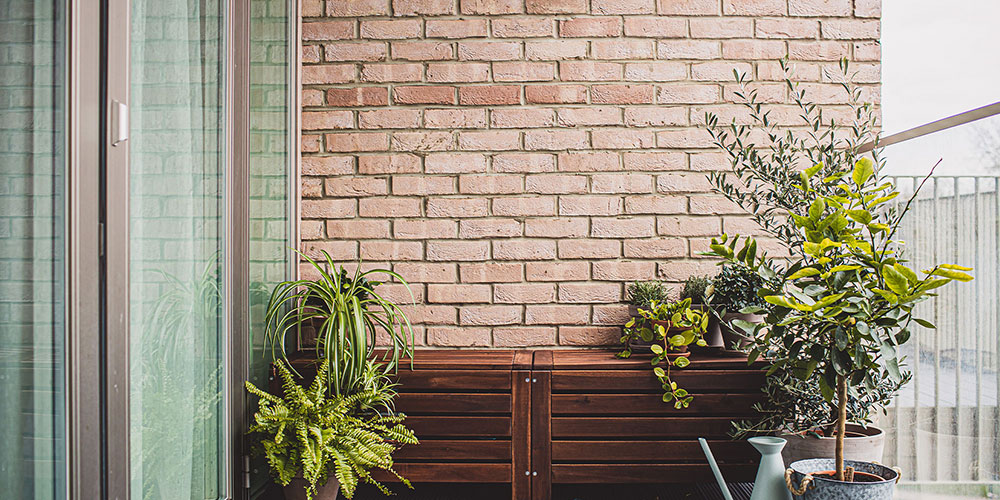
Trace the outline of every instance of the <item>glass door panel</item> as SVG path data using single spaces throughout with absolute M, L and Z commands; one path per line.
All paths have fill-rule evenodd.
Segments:
M 226 163 L 225 42 L 227 4 L 217 0 L 135 0 L 131 3 L 130 122 L 130 356 L 130 445 L 131 499 L 136 500 L 210 499 L 224 497 L 228 461 L 226 441 L 225 336 L 223 326 L 222 257 L 225 234 L 224 172 Z
M 66 100 L 65 5 L 64 1 L 0 0 L 0 488 L 2 497 L 30 500 L 66 499 L 65 332 L 65 174 Z

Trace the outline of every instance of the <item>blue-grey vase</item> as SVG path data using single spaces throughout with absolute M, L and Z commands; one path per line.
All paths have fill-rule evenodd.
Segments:
M 791 495 L 785 484 L 784 477 L 785 467 L 780 453 L 787 441 L 782 438 L 767 436 L 749 438 L 748 442 L 762 455 L 750 500 L 792 500 Z

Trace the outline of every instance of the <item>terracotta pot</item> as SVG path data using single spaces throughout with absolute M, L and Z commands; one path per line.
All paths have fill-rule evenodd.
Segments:
M 638 312 L 639 306 L 633 304 L 629 304 L 628 309 L 630 317 L 634 318 L 638 317 L 639 313 Z
M 854 424 L 848 424 L 844 445 L 845 459 L 869 462 L 880 462 L 882 458 L 885 438 L 884 432 L 874 426 L 864 427 Z M 781 453 L 786 466 L 796 461 L 817 458 L 830 458 L 835 456 L 835 437 L 818 438 L 811 435 L 788 434 L 779 436 L 787 440 L 787 444 Z
M 306 489 L 308 482 L 303 478 L 297 477 L 292 479 L 290 483 L 283 488 L 285 500 L 307 500 Z M 328 478 L 326 483 L 317 486 L 317 493 L 313 497 L 314 500 L 336 500 L 338 497 L 340 484 L 336 477 L 331 474 Z
M 744 336 L 742 331 L 738 331 L 730 326 L 732 321 L 738 319 L 758 324 L 763 321 L 763 315 L 727 312 L 722 318 L 719 326 L 722 342 L 725 349 L 743 351 L 750 347 L 752 341 Z
M 892 500 L 894 487 L 899 478 L 898 471 L 882 465 L 865 461 L 845 460 L 845 466 L 855 468 L 855 478 L 854 482 L 837 481 L 830 476 L 835 465 L 832 458 L 799 460 L 791 464 L 786 473 L 786 486 L 792 491 L 794 500 Z

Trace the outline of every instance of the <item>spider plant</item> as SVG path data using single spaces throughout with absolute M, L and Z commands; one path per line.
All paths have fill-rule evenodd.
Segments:
M 374 355 L 377 333 L 386 332 L 389 342 L 379 364 L 384 372 L 395 371 L 402 357 L 412 356 L 413 332 L 409 321 L 399 306 L 381 296 L 375 289 L 378 282 L 368 279 L 376 274 L 396 279 L 409 289 L 405 280 L 395 272 L 383 269 L 361 271 L 360 261 L 354 274 L 347 273 L 341 265 L 338 273 L 332 257 L 325 251 L 319 262 L 296 250 L 314 269 L 320 278 L 313 280 L 303 279 L 278 283 L 271 294 L 265 316 L 265 341 L 269 344 L 273 359 L 289 360 L 285 349 L 287 337 L 292 332 L 297 333 L 304 322 L 322 323 L 317 328 L 316 350 L 317 358 L 330 361 L 328 386 L 332 393 L 341 396 L 357 393 L 363 384 L 366 364 Z

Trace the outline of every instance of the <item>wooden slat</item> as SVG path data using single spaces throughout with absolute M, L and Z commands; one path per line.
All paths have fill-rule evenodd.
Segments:
M 637 441 L 601 440 L 599 441 L 553 441 L 552 458 L 554 462 L 564 462 L 571 461 L 576 463 L 597 462 L 702 462 L 706 459 L 697 440 L 673 441 L 659 441 L 645 440 Z M 749 463 L 755 461 L 759 455 L 746 441 L 717 440 L 709 442 L 713 453 L 730 461 L 740 463 Z
M 441 463 L 403 463 L 395 464 L 394 469 L 405 478 L 414 483 L 509 483 L 511 475 L 511 464 L 492 464 L 484 463 L 480 464 L 439 462 Z M 395 477 L 381 470 L 375 470 L 372 475 L 378 480 L 384 482 L 394 482 L 398 481 Z
M 592 349 L 590 350 L 559 350 L 551 351 L 552 361 L 550 365 L 552 370 L 649 370 L 651 356 L 641 355 L 635 355 L 629 359 L 616 359 L 614 350 Z M 692 363 L 683 370 L 718 369 L 739 369 L 748 367 L 746 356 L 741 353 L 717 350 L 692 352 L 689 358 Z M 536 362 L 535 366 L 539 368 L 539 356 L 542 352 L 537 352 L 535 358 Z M 763 367 L 762 362 L 753 365 Z
M 531 350 L 520 350 L 514 352 L 514 356 L 512 364 L 512 370 L 530 370 L 532 366 L 534 354 L 535 351 Z
M 394 454 L 394 458 L 398 463 L 413 460 L 460 461 L 476 461 L 505 463 L 510 460 L 511 442 L 504 440 L 441 440 L 423 439 L 419 444 L 403 446 Z
M 580 437 L 606 437 L 622 439 L 656 437 L 671 439 L 695 438 L 699 437 L 723 439 L 728 437 L 733 417 L 553 417 L 551 426 L 553 439 Z
M 455 350 L 417 349 L 414 354 L 413 365 L 415 370 L 504 370 L 508 371 L 511 369 L 516 351 L 510 350 Z M 408 358 L 404 358 L 400 363 L 401 369 L 409 369 L 410 363 Z
M 511 413 L 511 398 L 510 394 L 494 393 L 477 394 L 473 393 L 418 393 L 400 392 L 396 400 L 396 409 L 407 414 L 480 414 L 484 413 L 488 414 Z
M 530 470 L 531 464 L 530 420 L 531 404 L 531 372 L 526 370 L 511 371 L 512 385 L 512 425 L 511 448 L 509 458 L 513 466 L 512 487 L 512 499 L 530 498 L 531 478 L 522 472 Z
M 608 484 L 631 483 L 690 483 L 714 480 L 709 465 L 705 464 L 557 464 L 552 466 L 552 483 L 595 483 Z M 756 470 L 756 464 L 732 464 L 719 466 L 726 480 L 733 482 L 753 480 Z
M 399 392 L 426 391 L 430 390 L 443 391 L 458 391 L 464 389 L 469 389 L 479 391 L 510 391 L 510 372 L 499 370 L 484 370 L 480 371 L 468 370 L 430 370 L 410 371 L 402 368 L 398 374 Z
M 511 425 L 510 418 L 505 416 L 501 417 L 493 416 L 488 417 L 468 416 L 415 416 L 406 418 L 406 424 L 414 431 L 418 438 L 433 437 L 509 437 L 511 433 Z
M 531 391 L 532 400 L 531 405 L 531 469 L 533 473 L 531 487 L 532 499 L 539 500 L 546 500 L 551 499 L 551 448 L 552 444 L 551 411 L 551 372 L 539 370 L 533 370 L 532 375 L 533 380 Z M 539 354 L 552 351 L 544 351 L 536 354 L 536 361 Z
M 660 394 L 552 394 L 552 415 L 589 415 L 593 416 L 608 415 L 689 415 L 693 414 L 710 415 L 746 415 L 751 412 L 753 403 L 760 401 L 761 394 L 692 394 L 693 400 L 688 408 L 676 409 L 669 403 L 663 403 Z
M 559 370 L 552 373 L 552 388 L 554 392 L 587 392 L 591 391 L 642 392 L 648 391 L 655 392 L 663 390 L 659 381 L 652 373 L 650 366 L 646 371 L 627 370 L 615 371 L 593 371 Z M 689 391 L 722 390 L 729 392 L 747 392 L 759 394 L 765 378 L 764 371 L 747 368 L 742 369 L 688 371 L 684 369 L 672 370 L 672 379 Z

